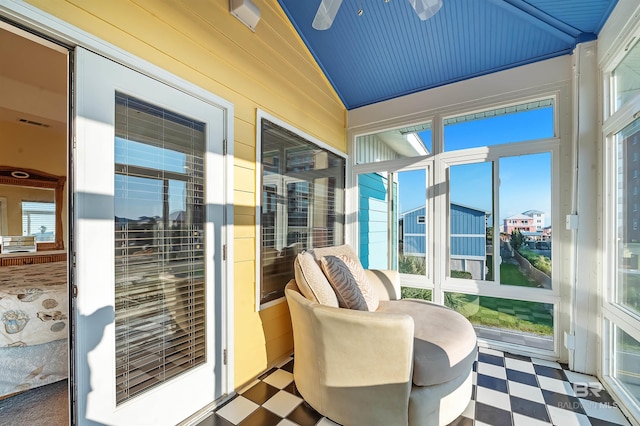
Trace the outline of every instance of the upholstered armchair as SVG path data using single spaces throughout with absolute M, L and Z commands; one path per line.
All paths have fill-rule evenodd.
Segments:
M 337 294 L 319 264 L 325 256 L 339 256 L 346 261 L 358 258 L 347 245 L 298 254 L 294 264 L 297 278 L 289 282 L 285 291 L 292 319 L 294 339 L 294 377 L 297 388 L 308 403 L 321 414 L 342 425 L 445 425 L 456 419 L 464 410 L 471 399 L 472 381 L 472 367 L 476 354 L 476 337 L 474 329 L 465 317 L 448 308 L 422 300 L 408 299 L 400 300 L 399 274 L 395 271 L 364 271 L 370 290 L 374 290 L 378 302 L 375 310 L 359 310 L 340 307 L 341 296 Z

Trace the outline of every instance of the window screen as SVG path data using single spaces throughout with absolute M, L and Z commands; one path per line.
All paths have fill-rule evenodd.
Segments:
M 205 286 L 204 235 L 205 216 L 204 181 L 205 125 L 123 94 L 116 94 L 115 164 L 115 251 L 116 369 L 117 403 L 121 403 L 205 361 Z
M 282 297 L 284 287 L 288 281 L 294 277 L 293 262 L 296 254 L 305 249 L 340 244 L 344 242 L 344 184 L 345 162 L 342 157 L 323 149 L 292 132 L 263 119 L 262 124 L 262 148 L 261 255 L 261 303 Z

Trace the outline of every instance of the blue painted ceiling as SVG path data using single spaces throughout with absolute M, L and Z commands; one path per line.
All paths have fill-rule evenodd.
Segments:
M 425 21 L 420 21 L 408 0 L 343 0 L 331 28 L 322 31 L 313 29 L 311 25 L 321 0 L 277 0 L 347 108 L 352 109 L 450 83 L 570 53 L 578 43 L 595 39 L 618 0 L 443 0 L 443 6 L 436 15 Z M 360 7 L 364 10 L 361 16 L 356 13 Z

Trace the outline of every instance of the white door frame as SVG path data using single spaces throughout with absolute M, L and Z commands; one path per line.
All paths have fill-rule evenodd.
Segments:
M 65 45 L 72 47 L 80 46 L 180 90 L 194 97 L 218 106 L 225 110 L 225 127 L 226 155 L 224 159 L 225 174 L 226 178 L 224 188 L 226 202 L 224 207 L 226 219 L 225 231 L 226 259 L 223 263 L 222 298 L 222 326 L 225 335 L 220 337 L 223 346 L 226 350 L 227 363 L 222 374 L 223 393 L 230 394 L 234 393 L 234 334 L 233 291 L 234 275 L 233 270 L 234 258 L 233 237 L 234 233 L 233 220 L 233 173 L 234 151 L 233 147 L 234 135 L 234 104 L 196 85 L 91 34 L 76 27 L 54 16 L 20 0 L 0 0 L 0 16 L 26 28 Z M 70 289 L 77 285 L 72 274 L 70 281 Z M 70 241 L 68 246 L 72 247 L 73 241 Z M 73 262 L 73 252 L 70 256 Z M 81 394 L 77 398 L 84 398 Z

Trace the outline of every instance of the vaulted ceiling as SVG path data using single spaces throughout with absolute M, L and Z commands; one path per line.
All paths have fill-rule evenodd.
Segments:
M 331 27 L 325 30 L 314 30 L 312 23 L 321 0 L 278 0 L 294 26 L 347 108 L 351 109 L 458 81 L 562 55 L 570 54 L 578 43 L 595 40 L 618 0 L 444 0 L 441 9 L 432 17 L 424 21 L 419 19 L 408 0 L 343 0 Z

